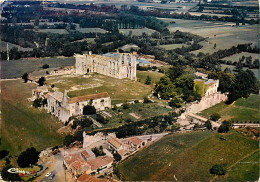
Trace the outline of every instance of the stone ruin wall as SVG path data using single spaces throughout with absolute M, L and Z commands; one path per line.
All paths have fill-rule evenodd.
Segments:
M 186 119 L 186 114 L 189 113 L 197 113 L 204 110 L 209 108 L 219 103 L 227 100 L 227 95 L 225 94 L 219 93 L 221 92 L 217 92 L 208 96 L 202 97 L 201 101 L 196 101 L 190 104 L 186 107 L 186 111 L 179 117 L 182 119 Z

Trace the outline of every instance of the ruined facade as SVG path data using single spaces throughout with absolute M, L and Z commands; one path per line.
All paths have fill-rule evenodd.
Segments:
M 104 110 L 107 108 L 111 108 L 111 100 L 109 95 L 107 92 L 96 94 L 82 96 L 71 98 L 68 97 L 66 92 L 66 90 L 64 94 L 60 92 L 50 92 L 46 94 L 47 102 L 47 108 L 48 112 L 59 118 L 62 122 L 64 122 L 68 121 L 69 117 L 73 116 L 82 115 L 84 106 L 89 105 L 89 104 L 95 107 L 97 111 Z
M 94 72 L 119 79 L 128 78 L 132 80 L 136 80 L 136 58 L 133 54 L 125 53 L 109 53 L 101 55 L 97 55 L 90 52 L 89 54 L 85 54 L 81 55 L 77 54 L 75 55 L 76 61 L 76 74 L 84 75 L 85 74 L 89 73 Z

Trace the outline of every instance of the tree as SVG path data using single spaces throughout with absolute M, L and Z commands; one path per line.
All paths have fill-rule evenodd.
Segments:
M 169 106 L 173 107 L 180 108 L 182 104 L 182 100 L 180 98 L 176 97 L 175 97 L 171 99 L 169 103 Z
M 223 121 L 218 130 L 219 133 L 226 133 L 230 130 L 231 126 L 231 123 L 227 121 Z
M 172 98 L 176 96 L 177 94 L 175 90 L 175 88 L 173 84 L 167 76 L 162 76 L 164 77 L 160 78 L 160 81 L 156 84 L 155 88 L 155 92 L 159 98 L 166 99 L 166 100 Z
M 212 130 L 212 125 L 210 121 L 209 120 L 205 122 L 205 126 L 208 130 Z
M 83 115 L 91 115 L 96 114 L 96 110 L 94 106 L 90 105 L 87 105 L 83 107 Z
M 236 100 L 242 97 L 246 98 L 252 93 L 256 92 L 259 88 L 259 87 L 257 84 L 257 79 L 254 74 L 251 70 L 242 71 L 244 70 L 240 71 L 235 75 L 235 80 L 233 84 L 230 88 L 228 96 L 228 102 L 231 103 Z
M 74 137 L 71 135 L 66 135 L 64 139 L 64 145 L 68 147 L 70 144 L 74 142 Z
M 151 78 L 152 77 L 148 76 L 147 75 L 145 83 L 146 85 L 150 85 L 151 83 Z
M 39 86 L 43 86 L 44 85 L 46 80 L 45 77 L 40 77 L 42 78 L 39 78 L 38 82 Z
M 121 160 L 122 159 L 121 155 L 118 154 L 118 152 L 115 152 L 113 155 L 114 158 L 117 162 Z
M 49 66 L 48 64 L 44 64 L 42 67 L 42 69 L 46 69 L 50 67 Z
M 218 113 L 213 113 L 210 117 L 210 119 L 214 121 L 218 121 L 221 117 Z
M 2 159 L 7 156 L 8 156 L 9 152 L 10 151 L 4 150 L 0 150 L 0 159 Z
M 180 65 L 175 65 L 177 66 L 173 66 L 169 69 L 167 74 L 171 81 L 174 82 L 176 78 L 180 77 L 184 72 L 185 67 Z
M 147 98 L 149 97 L 144 97 L 143 102 L 144 103 L 151 103 L 152 101 Z
M 22 78 L 24 81 L 24 83 L 27 83 L 28 79 L 28 73 L 24 73 L 22 77 Z
M 22 152 L 18 157 L 17 162 L 19 166 L 23 168 L 27 167 L 31 167 L 29 166 L 32 165 L 36 164 L 39 158 L 39 156 L 40 152 L 39 152 L 33 147 L 29 148 L 27 148 L 26 151 Z
M 227 171 L 226 166 L 225 164 L 215 164 L 215 166 L 214 164 L 210 170 L 211 175 L 212 174 L 221 175 L 225 175 Z

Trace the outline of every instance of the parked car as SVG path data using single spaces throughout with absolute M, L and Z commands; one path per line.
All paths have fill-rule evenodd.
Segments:
M 52 173 L 49 177 L 49 180 L 52 180 L 55 176 L 56 175 Z

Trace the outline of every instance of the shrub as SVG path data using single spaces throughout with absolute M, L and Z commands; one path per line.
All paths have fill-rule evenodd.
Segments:
M 44 85 L 46 80 L 45 77 L 40 77 L 42 78 L 39 78 L 38 82 L 39 86 L 43 86 Z
M 99 147 L 101 148 L 97 148 L 97 147 L 91 149 L 93 153 L 94 153 L 96 157 L 101 156 L 102 156 L 106 155 L 103 150 L 102 146 Z
M 7 171 L 11 168 L 13 168 L 13 166 L 12 166 L 8 164 L 9 165 L 7 165 L 2 169 L 1 174 L 2 179 L 6 181 L 22 181 L 22 180 L 18 174 L 16 173 L 11 173 Z
M 42 69 L 46 69 L 50 67 L 49 66 L 48 64 L 44 64 L 42 67 Z
M 113 155 L 114 158 L 117 162 L 121 160 L 123 158 L 117 153 L 119 152 L 115 152 Z
M 223 121 L 218 130 L 219 133 L 226 133 L 230 130 L 231 126 L 231 123 L 227 121 Z
M 24 83 L 27 83 L 28 79 L 28 73 L 24 73 L 22 77 L 22 78 L 24 81 Z
M 205 126 L 208 130 L 212 130 L 212 125 L 210 121 L 209 120 L 205 122 Z
M 125 109 L 129 109 L 129 104 L 125 102 L 122 106 L 124 110 Z
M 210 170 L 211 175 L 212 174 L 221 175 L 225 175 L 227 171 L 226 166 L 225 164 L 215 164 L 215 166 L 214 164 Z
M 147 103 L 151 103 L 151 100 L 148 99 L 148 97 L 144 97 L 144 101 L 142 102 Z
M 104 118 L 102 115 L 98 114 L 95 116 L 97 116 L 96 119 L 97 121 L 103 124 L 107 124 L 108 123 L 108 119 Z
M 214 121 L 218 121 L 221 117 L 218 113 L 215 113 L 211 115 L 210 118 L 210 119 Z
M 42 100 L 43 102 L 42 98 L 38 98 L 34 100 L 33 105 L 35 108 L 41 107 L 42 105 Z

